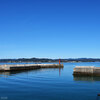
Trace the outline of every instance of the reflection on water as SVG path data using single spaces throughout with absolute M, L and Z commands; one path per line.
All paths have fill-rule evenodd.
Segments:
M 10 76 L 10 72 L 0 72 L 0 77 L 5 77 Z
M 100 77 L 92 76 L 79 76 L 75 75 L 77 76 L 73 75 L 74 82 L 75 81 L 100 81 Z
M 100 93 L 100 77 L 85 77 L 73 76 L 73 68 L 76 66 L 100 66 L 100 63 L 64 63 L 64 67 L 63 70 L 58 68 L 49 68 L 33 70 L 23 71 L 4 72 L 0 72 L 0 97 L 4 98 L 2 99 L 13 100 L 100 100 L 100 95 L 98 98 L 97 94 Z M 5 78 L 6 77 L 8 78 Z

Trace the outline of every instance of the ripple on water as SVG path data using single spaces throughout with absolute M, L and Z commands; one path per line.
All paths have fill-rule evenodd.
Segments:
M 100 63 L 65 63 L 64 65 L 64 69 L 59 72 L 59 70 L 60 69 L 44 69 L 34 70 L 23 72 L 4 73 L 0 74 L 0 96 L 6 96 L 10 99 L 7 100 L 95 100 L 96 98 L 97 93 L 99 93 L 100 91 L 100 83 L 99 79 L 93 78 L 92 78 L 88 80 L 88 78 L 81 78 L 73 77 L 73 74 L 72 76 L 74 66 L 79 65 L 91 65 L 99 66 L 100 64 Z M 89 80 L 93 79 L 92 82 Z

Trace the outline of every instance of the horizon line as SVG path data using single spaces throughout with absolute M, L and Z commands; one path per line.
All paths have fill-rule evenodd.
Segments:
M 30 59 L 34 58 L 39 59 L 100 59 L 100 58 L 92 57 L 80 57 L 76 58 L 78 57 L 74 58 L 75 57 L 67 58 L 53 58 L 41 57 L 20 57 L 18 58 L 0 58 L 1 59 Z

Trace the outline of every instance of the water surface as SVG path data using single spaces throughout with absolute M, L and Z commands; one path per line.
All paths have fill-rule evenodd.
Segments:
M 73 71 L 73 68 L 76 66 L 93 66 L 100 67 L 100 62 L 94 62 L 92 63 L 62 63 L 64 64 L 64 68 L 62 69 L 54 68 L 44 69 L 40 69 L 28 71 L 22 72 L 6 72 L 0 73 L 0 99 L 3 100 L 97 100 L 97 95 L 99 92 L 100 94 L 100 77 L 76 77 L 72 75 Z M 98 99 L 99 100 L 99 97 Z

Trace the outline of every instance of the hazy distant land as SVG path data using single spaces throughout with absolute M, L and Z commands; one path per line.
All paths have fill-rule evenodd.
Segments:
M 0 59 L 0 63 L 5 63 L 6 62 L 13 63 L 16 62 L 14 63 L 21 62 L 58 62 L 59 60 L 59 59 L 55 59 L 41 58 L 21 58 L 17 59 Z M 71 58 L 67 59 L 61 59 L 60 58 L 61 62 L 100 62 L 100 58 Z

